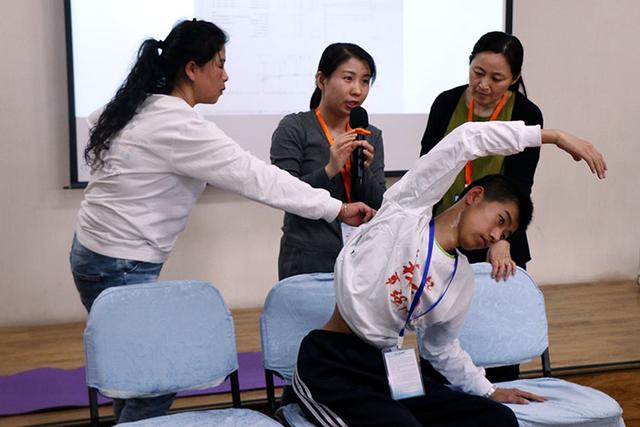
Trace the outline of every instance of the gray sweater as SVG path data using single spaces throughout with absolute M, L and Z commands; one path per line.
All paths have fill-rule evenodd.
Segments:
M 329 144 L 313 110 L 288 115 L 283 118 L 273 135 L 270 154 L 272 163 L 292 174 L 313 187 L 325 189 L 335 198 L 348 201 L 341 175 L 336 175 L 333 179 L 329 179 L 324 169 L 330 158 Z M 278 264 L 280 279 L 298 274 L 316 272 L 333 272 L 335 260 L 342 247 L 342 235 L 340 222 L 336 221 L 331 223 L 315 220 L 309 220 L 293 214 L 285 213 Z M 369 126 L 372 135 L 366 138 L 374 148 L 374 159 L 370 167 L 365 170 L 364 185 L 356 194 L 352 194 L 352 201 L 361 201 L 376 209 L 380 207 L 385 188 L 384 167 L 384 151 L 381 131 L 373 126 Z

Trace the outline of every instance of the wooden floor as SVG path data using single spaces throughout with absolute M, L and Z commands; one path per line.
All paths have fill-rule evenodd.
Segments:
M 546 302 L 549 321 L 550 354 L 554 376 L 560 376 L 577 383 L 592 386 L 609 394 L 622 405 L 626 427 L 640 427 L 640 342 L 640 288 L 634 281 L 591 284 L 558 285 L 542 287 Z M 0 328 L 0 375 L 8 375 L 32 369 L 46 367 L 69 369 L 84 366 L 82 339 L 83 323 L 21 328 Z M 26 426 L 53 423 L 62 423 L 66 420 L 87 420 L 88 409 L 57 410 L 25 415 L 0 417 L 0 426 Z M 260 309 L 234 310 L 238 351 L 260 351 L 258 319 Z M 230 402 L 229 395 L 182 398 L 173 407 L 180 407 Z M 265 398 L 264 391 L 251 391 L 242 394 L 242 402 L 254 402 L 257 408 Z M 533 371 L 541 369 L 538 360 L 522 366 L 524 371 Z M 110 407 L 100 409 L 104 415 L 110 414 Z

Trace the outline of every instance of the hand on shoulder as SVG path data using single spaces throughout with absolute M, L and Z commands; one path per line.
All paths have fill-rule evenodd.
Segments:
M 361 202 L 356 202 L 354 203 L 344 204 L 337 218 L 339 220 L 351 226 L 358 226 L 371 220 L 377 212 L 376 210 Z

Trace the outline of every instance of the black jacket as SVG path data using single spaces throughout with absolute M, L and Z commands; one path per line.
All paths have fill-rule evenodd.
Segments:
M 463 85 L 441 93 L 434 101 L 429 114 L 427 126 L 421 142 L 421 150 L 420 155 L 426 154 L 443 138 L 452 115 L 458 102 L 468 85 Z M 527 148 L 521 153 L 504 157 L 504 175 L 513 179 L 522 186 L 525 191 L 530 195 L 533 184 L 535 171 L 539 158 L 540 148 Z M 516 91 L 511 120 L 515 121 L 522 120 L 527 125 L 538 125 L 543 126 L 543 117 L 539 108 L 522 94 Z M 510 239 L 511 247 L 511 255 L 516 264 L 524 268 L 526 264 L 531 258 L 527 239 L 525 233 L 519 233 Z M 486 261 L 486 249 L 474 251 L 463 251 L 471 263 Z

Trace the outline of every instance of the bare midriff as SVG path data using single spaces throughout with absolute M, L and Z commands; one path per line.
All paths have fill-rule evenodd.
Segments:
M 352 333 L 352 331 L 343 318 L 336 306 L 332 315 L 328 322 L 323 326 L 323 330 L 341 333 L 350 334 Z

